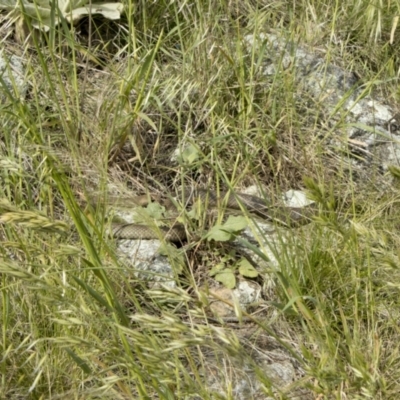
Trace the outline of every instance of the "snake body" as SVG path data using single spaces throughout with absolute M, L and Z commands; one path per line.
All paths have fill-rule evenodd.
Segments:
M 196 200 L 200 200 L 206 207 L 211 208 L 225 207 L 236 210 L 245 210 L 258 216 L 266 220 L 273 221 L 286 226 L 293 227 L 309 223 L 316 211 L 314 206 L 298 207 L 281 206 L 273 207 L 266 204 L 266 200 L 259 197 L 237 192 L 218 192 L 201 189 L 183 188 L 176 199 L 182 199 L 185 205 L 193 204 Z M 158 239 L 163 238 L 167 241 L 174 242 L 181 242 L 187 239 L 186 230 L 182 224 L 175 223 L 171 228 L 163 227 L 155 227 L 131 223 L 113 223 L 111 227 L 111 234 L 114 238 L 121 239 Z M 149 201 L 148 196 L 138 196 L 140 197 L 130 199 L 130 202 L 137 205 L 145 205 Z M 168 200 L 166 206 L 171 207 L 173 203 Z M 118 203 L 122 203 L 120 198 Z

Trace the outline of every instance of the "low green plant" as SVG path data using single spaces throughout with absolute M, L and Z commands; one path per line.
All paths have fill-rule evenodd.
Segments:
M 236 259 L 235 255 L 229 253 L 224 256 L 220 257 L 220 261 L 218 264 L 211 268 L 209 273 L 212 278 L 213 276 L 215 280 L 222 283 L 226 287 L 233 290 L 236 286 L 236 277 L 238 273 L 245 278 L 255 278 L 258 276 L 258 272 L 253 266 L 246 258 L 242 257 L 240 259 Z
M 96 14 L 100 14 L 106 18 L 112 20 L 119 19 L 123 10 L 123 4 L 115 2 L 106 3 L 102 2 L 93 2 L 86 0 L 61 0 L 55 1 L 43 0 L 39 1 L 17 0 L 0 0 L 0 9 L 8 12 L 8 18 L 16 22 L 21 20 L 31 25 L 35 28 L 40 30 L 47 31 L 52 27 L 57 26 L 63 18 L 72 23 L 75 23 L 84 17 Z

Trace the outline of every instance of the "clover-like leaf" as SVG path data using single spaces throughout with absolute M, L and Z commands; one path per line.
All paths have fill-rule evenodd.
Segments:
M 210 272 L 209 270 L 209 275 L 212 276 L 216 275 L 222 271 L 224 270 L 225 266 L 226 265 L 222 262 L 218 264 L 211 268 Z
M 165 207 L 156 202 L 150 202 L 145 209 L 148 216 L 157 220 L 163 218 L 165 211 Z
M 228 241 L 232 239 L 234 237 L 231 232 L 224 230 L 222 225 L 214 225 L 209 231 L 206 236 L 209 241 L 211 240 L 220 241 L 218 242 Z
M 166 213 L 165 207 L 156 202 L 150 202 L 145 208 L 141 207 L 136 207 L 138 208 L 133 209 L 132 214 L 130 218 L 132 220 L 136 223 L 148 225 L 147 224 L 155 223 L 158 225 L 163 225 L 163 220 L 165 217 L 165 211 Z
M 247 225 L 247 221 L 246 218 L 239 216 L 229 216 L 228 220 L 225 223 L 216 225 L 211 228 L 205 237 L 209 240 L 222 241 L 227 241 L 231 240 L 235 237 L 237 233 L 244 229 Z
M 246 218 L 242 216 L 230 216 L 227 220 L 223 225 L 224 229 L 228 230 L 231 232 L 238 232 L 242 230 L 247 227 L 248 223 Z
M 241 275 L 245 277 L 254 278 L 258 276 L 258 272 L 251 264 L 247 259 L 243 258 L 242 258 L 239 263 L 239 268 L 238 270 Z
M 228 268 L 226 268 L 220 272 L 215 275 L 215 279 L 220 282 L 226 287 L 229 289 L 233 289 L 236 285 L 236 279 L 234 274 L 232 270 Z
M 200 154 L 198 148 L 192 144 L 189 144 L 181 153 L 178 158 L 178 160 L 186 165 L 190 165 L 192 164 L 199 159 Z

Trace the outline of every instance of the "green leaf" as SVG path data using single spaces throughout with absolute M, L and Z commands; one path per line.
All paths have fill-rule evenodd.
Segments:
M 213 276 L 219 273 L 225 268 L 225 264 L 224 263 L 220 263 L 216 265 L 209 271 L 209 275 L 212 276 Z
M 186 217 L 190 219 L 190 220 L 194 220 L 199 221 L 202 217 L 204 210 L 204 205 L 201 201 L 200 199 L 196 199 L 196 200 L 192 205 L 191 209 L 190 210 L 186 212 Z M 185 216 L 182 212 L 182 220 L 181 222 L 185 223 Z
M 228 220 L 224 224 L 220 225 L 216 225 L 210 229 L 206 236 L 207 240 L 224 241 L 228 241 L 234 239 L 237 233 L 242 230 L 247 226 L 247 221 L 245 217 L 237 216 L 229 216 Z
M 243 258 L 242 258 L 239 263 L 239 269 L 238 269 L 240 274 L 245 277 L 254 278 L 258 276 L 258 272 L 250 263 L 247 259 Z
M 235 236 L 230 232 L 228 232 L 222 228 L 224 227 L 220 225 L 216 225 L 210 229 L 206 236 L 206 237 L 209 241 L 213 240 L 222 242 L 231 240 Z
M 248 224 L 246 218 L 242 216 L 229 216 L 229 217 L 225 223 L 223 224 L 223 228 L 228 231 L 233 232 L 238 232 L 246 228 Z
M 183 149 L 180 153 L 178 157 L 178 161 L 183 164 L 187 166 L 191 165 L 196 161 L 199 159 L 200 153 L 199 149 L 194 145 L 193 144 L 189 144 L 188 146 Z
M 134 223 L 142 223 L 147 225 L 151 225 L 153 223 L 161 221 L 165 218 L 165 211 L 166 213 L 165 207 L 156 202 L 150 202 L 145 208 L 141 207 L 136 207 L 138 208 L 133 209 L 132 215 Z M 113 219 L 116 220 L 118 219 Z
M 154 202 L 152 202 L 148 204 L 145 210 L 146 210 L 146 213 L 148 216 L 157 220 L 162 219 L 164 216 L 165 211 L 165 207 L 160 205 L 161 204 Z
M 215 279 L 220 282 L 226 287 L 230 289 L 233 289 L 236 285 L 236 279 L 234 274 L 231 269 L 227 268 L 222 271 L 217 274 L 216 273 Z

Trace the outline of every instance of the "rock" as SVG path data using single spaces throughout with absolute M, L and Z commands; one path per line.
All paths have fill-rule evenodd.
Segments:
M 221 286 L 220 287 L 210 288 L 208 292 L 209 293 L 210 309 L 214 317 L 219 318 L 236 317 L 238 316 L 233 305 L 237 305 L 242 311 L 249 312 L 249 307 L 255 303 L 259 302 L 261 299 L 261 286 L 255 282 L 243 280 L 237 284 L 237 288 L 232 290 Z
M 14 55 L 7 57 L 3 51 L 0 55 L 0 97 L 1 103 L 6 103 L 4 102 L 10 101 L 10 95 L 14 98 L 21 99 L 25 98 L 27 91 L 28 86 L 24 78 L 25 74 L 23 64 L 21 58 Z
M 161 242 L 157 240 L 121 240 L 118 241 L 116 250 L 118 257 L 127 267 L 126 272 L 133 275 L 140 280 L 147 281 L 149 287 L 154 288 L 160 285 L 164 285 L 172 288 L 176 287 L 175 275 L 168 258 L 164 255 L 160 254 L 160 250 Z
M 370 93 L 370 86 L 361 84 L 355 74 L 345 69 L 327 62 L 322 52 L 318 52 L 306 46 L 295 43 L 278 34 L 246 35 L 245 40 L 249 49 L 255 48 L 261 52 L 261 46 L 266 46 L 265 57 L 263 64 L 263 73 L 267 76 L 272 76 L 290 68 L 294 75 L 295 87 L 294 94 L 299 107 L 317 115 L 321 125 L 325 131 L 322 135 L 319 130 L 314 130 L 316 134 L 327 138 L 327 144 L 332 148 L 334 152 L 353 165 L 375 165 L 383 172 L 392 164 L 399 165 L 400 143 L 400 120 L 394 109 L 378 96 Z

